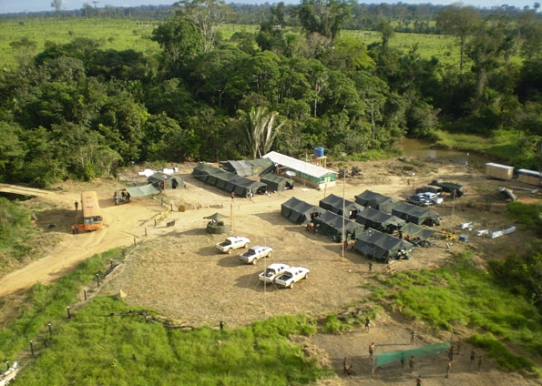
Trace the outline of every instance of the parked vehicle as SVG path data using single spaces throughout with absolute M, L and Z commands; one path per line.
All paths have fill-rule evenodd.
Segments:
M 286 288 L 293 288 L 295 283 L 303 279 L 307 279 L 309 274 L 309 270 L 305 268 L 301 267 L 291 267 L 283 272 L 279 277 L 275 279 L 275 284 L 282 286 Z
M 239 260 L 244 263 L 249 264 L 256 264 L 257 261 L 262 258 L 266 258 L 270 256 L 273 250 L 272 248 L 265 246 L 256 246 L 249 248 L 250 249 L 239 256 Z
M 440 196 L 434 193 L 430 192 L 425 192 L 423 193 L 418 193 L 417 195 L 421 197 L 430 201 L 431 203 L 432 204 L 439 205 L 443 203 L 443 198 Z
M 456 197 L 458 198 L 462 196 L 466 192 L 466 188 L 463 185 L 451 182 L 445 182 L 439 179 L 435 180 L 433 180 L 430 184 L 430 185 L 435 186 L 442 188 L 443 192 L 450 193 L 454 199 Z
M 424 193 L 428 192 L 438 194 L 436 195 L 441 195 L 443 191 L 444 190 L 440 187 L 431 185 L 426 185 L 428 186 L 423 186 L 416 189 L 416 193 Z
M 76 223 L 71 226 L 72 233 L 75 234 L 82 232 L 95 231 L 102 228 L 103 220 L 96 192 L 92 191 L 86 191 L 81 193 L 81 213 L 78 212 Z
M 413 195 L 415 196 L 411 196 L 407 197 L 406 202 L 416 205 L 421 206 L 427 206 L 431 205 L 431 201 L 428 199 L 419 195 Z
M 231 236 L 224 241 L 216 245 L 216 247 L 220 252 L 225 253 L 231 253 L 232 250 L 242 248 L 248 248 L 248 244 L 251 243 L 249 239 L 245 237 Z
M 260 274 L 259 275 L 259 280 L 267 283 L 271 283 L 281 274 L 286 270 L 290 268 L 290 266 L 286 264 L 280 263 L 274 263 L 267 267 L 265 271 Z

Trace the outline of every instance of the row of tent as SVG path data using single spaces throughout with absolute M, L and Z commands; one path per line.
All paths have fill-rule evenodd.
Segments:
M 224 170 L 211 164 L 201 163 L 196 166 L 193 170 L 192 175 L 201 181 L 216 187 L 229 193 L 233 193 L 238 196 L 243 197 L 247 197 L 251 194 L 265 194 L 267 191 L 267 185 L 261 182 L 252 180 Z
M 421 207 L 404 202 L 399 202 L 397 199 L 367 190 L 355 197 L 356 204 L 366 207 L 377 209 L 382 212 L 390 214 L 404 220 L 408 223 L 414 223 L 418 225 L 440 225 L 440 215 L 436 212 L 430 209 Z
M 200 163 L 193 170 L 192 175 L 201 181 L 214 186 L 229 193 L 233 193 L 240 197 L 247 197 L 251 194 L 265 194 L 268 190 L 275 191 L 282 191 L 286 189 L 293 189 L 294 183 L 293 179 L 286 178 L 272 174 L 264 174 L 258 181 L 241 176 L 230 172 L 223 169 L 207 163 Z
M 386 196 L 368 190 L 355 197 L 355 203 L 333 194 L 329 195 L 320 201 L 319 206 L 342 216 L 344 209 L 345 217 L 350 219 L 354 219 L 364 225 L 378 229 L 382 226 L 381 230 L 390 233 L 406 223 L 413 223 L 419 225 L 440 225 L 440 215 L 435 211 L 403 202 L 399 202 L 394 198 Z
M 340 197 L 331 195 L 320 201 L 320 206 L 315 206 L 293 197 L 281 205 L 281 212 L 282 216 L 297 224 L 314 223 L 318 233 L 330 237 L 336 241 L 342 241 L 344 236 L 348 239 L 356 239 L 354 249 L 379 261 L 389 261 L 389 259 L 410 258 L 413 247 L 426 242 L 435 232 L 403 219 L 380 211 L 370 207 L 364 207 L 358 204 L 344 200 Z M 405 239 L 389 235 L 397 230 Z M 412 240 L 412 244 L 405 240 Z M 345 214 L 343 219 L 343 209 Z

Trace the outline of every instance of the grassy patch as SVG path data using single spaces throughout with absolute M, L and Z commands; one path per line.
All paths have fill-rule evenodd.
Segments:
M 290 385 L 311 383 L 328 372 L 319 368 L 315 359 L 306 357 L 300 347 L 291 344 L 286 337 L 291 334 L 314 334 L 315 329 L 304 316 L 277 317 L 245 327 L 233 329 L 218 330 L 205 326 L 189 332 L 166 328 L 161 324 L 149 323 L 139 314 L 114 298 L 98 297 L 85 306 L 71 321 L 56 328 L 53 335 L 52 346 L 42 351 L 34 364 L 23 371 L 17 381 L 29 386 L 46 384 L 65 385 L 71 384 L 160 385 Z
M 490 333 L 486 333 L 484 334 L 475 334 L 467 340 L 470 343 L 487 351 L 491 357 L 495 358 L 499 367 L 504 370 L 513 371 L 520 369 L 529 374 L 539 376 L 541 375 L 540 371 L 532 362 L 521 356 L 515 355 L 509 352 L 509 350 Z
M 535 306 L 523 299 L 512 294 L 494 281 L 490 275 L 473 267 L 472 261 L 468 255 L 458 255 L 453 258 L 448 265 L 433 271 L 429 270 L 398 273 L 391 277 L 385 276 L 378 276 L 379 283 L 387 289 L 387 293 L 377 292 L 373 298 L 385 300 L 395 306 L 400 306 L 404 315 L 417 320 L 423 320 L 438 329 L 448 329 L 453 326 L 466 326 L 472 329 L 493 334 L 499 340 L 520 347 L 538 357 L 542 355 L 540 351 L 542 332 L 542 318 Z M 510 362 L 510 366 L 516 366 L 514 370 L 533 371 L 526 362 L 516 361 Z
M 453 149 L 463 151 L 472 151 L 484 154 L 489 154 L 501 159 L 510 159 L 511 155 L 518 152 L 518 132 L 501 130 L 494 132 L 492 136 L 488 137 L 482 137 L 473 135 L 453 133 L 437 130 L 431 133 L 431 139 L 435 144 L 435 146 L 446 149 Z

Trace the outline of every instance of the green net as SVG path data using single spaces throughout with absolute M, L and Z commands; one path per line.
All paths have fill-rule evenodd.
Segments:
M 381 354 L 376 354 L 375 368 L 392 363 L 396 363 L 400 362 L 402 358 L 406 363 L 412 357 L 417 358 L 449 351 L 450 345 L 450 340 L 431 345 L 413 349 L 394 352 Z

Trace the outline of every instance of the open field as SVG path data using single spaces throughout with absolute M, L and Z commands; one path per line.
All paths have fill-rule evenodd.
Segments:
M 313 318 L 336 313 L 358 302 L 369 292 L 360 286 L 371 281 L 366 258 L 349 250 L 341 259 L 342 246 L 321 236 L 307 233 L 303 226 L 291 223 L 280 216 L 280 204 L 292 196 L 315 204 L 327 194 L 342 195 L 343 185 L 321 191 L 296 186 L 292 191 L 255 197 L 254 202 L 241 198 L 231 199 L 226 193 L 206 185 L 190 176 L 194 164 L 178 165 L 188 188 L 168 191 L 162 197 L 135 199 L 131 204 L 114 206 L 112 192 L 127 184 L 145 182 L 130 172 L 119 181 L 97 181 L 93 183 L 63 183 L 56 191 L 38 195 L 24 204 L 32 209 L 46 205 L 52 209 L 38 215 L 38 223 L 48 234 L 62 240 L 48 256 L 6 276 L 0 282 L 0 294 L 6 299 L 1 316 L 8 314 L 13 292 L 39 281 L 49 283 L 71 270 L 76 263 L 95 253 L 136 242 L 138 246 L 128 255 L 125 264 L 101 288 L 100 295 L 117 295 L 122 289 L 127 305 L 151 308 L 179 323 L 198 326 L 205 324 L 216 326 L 221 319 L 229 329 L 274 315 L 304 313 Z M 339 377 L 322 381 L 320 385 L 348 385 L 371 379 L 379 383 L 402 386 L 413 384 L 415 376 L 395 368 L 381 368 L 371 377 L 367 346 L 376 341 L 378 353 L 410 348 L 406 343 L 412 328 L 420 334 L 416 347 L 449 339 L 449 334 L 432 332 L 420 324 L 413 325 L 396 313 L 379 315 L 369 334 L 358 331 L 342 335 L 317 335 L 305 344 L 317 346 L 321 360 L 335 369 Z M 459 165 L 420 163 L 412 189 L 436 178 L 464 183 L 469 193 L 454 203 L 448 200 L 437 210 L 443 217 L 442 229 L 457 229 L 457 223 L 474 220 L 477 227 L 500 228 L 510 224 L 504 215 L 505 202 L 494 202 L 490 212 L 485 211 L 485 202 L 477 192 L 479 188 L 494 189 L 500 186 L 518 186 L 517 182 L 489 181 L 476 171 Z M 213 245 L 224 237 L 206 234 L 204 217 L 217 212 L 233 216 L 234 233 L 250 237 L 252 245 L 268 244 L 276 251 L 267 263 L 278 261 L 311 269 L 310 277 L 291 290 L 277 289 L 272 286 L 264 287 L 257 282 L 257 274 L 263 270 L 265 262 L 261 261 L 255 266 L 240 264 L 235 253 L 228 255 L 217 254 Z M 416 250 L 412 260 L 392 263 L 393 271 L 435 268 L 451 256 L 450 252 L 472 250 L 479 257 L 476 261 L 483 267 L 485 258 L 497 258 L 522 249 L 531 237 L 528 231 L 520 229 L 514 235 L 491 240 L 470 235 L 470 243 L 455 243 L 448 251 L 443 240 L 436 240 L 437 246 Z M 410 192 L 406 183 L 411 174 L 403 172 L 404 163 L 396 160 L 363 163 L 364 178 L 347 179 L 344 187 L 345 197 L 351 200 L 366 189 L 404 199 Z M 72 235 L 69 228 L 73 213 L 73 204 L 82 189 L 97 190 L 108 227 L 101 231 L 88 234 Z M 467 365 L 469 348 L 466 344 L 454 365 L 453 380 L 459 384 L 482 386 L 503 383 L 533 385 L 540 383 L 497 371 L 488 357 L 480 375 Z M 431 385 L 451 384 L 444 377 L 446 360 L 444 355 L 419 360 L 416 372 L 422 372 Z M 351 379 L 342 376 L 342 360 L 345 355 L 359 374 Z M 166 227 L 165 222 L 154 223 L 154 218 L 169 207 L 175 208 L 166 221 L 176 220 L 174 226 Z M 515 190 L 522 201 L 540 200 L 526 190 Z M 386 265 L 374 265 L 373 273 L 386 274 Z M 185 213 L 175 210 L 181 205 L 187 206 Z
M 34 54 L 43 51 L 46 41 L 62 44 L 68 43 L 75 38 L 88 38 L 102 42 L 102 49 L 126 50 L 131 49 L 138 51 L 150 56 L 159 51 L 159 47 L 157 43 L 150 40 L 152 32 L 159 22 L 155 20 L 144 21 L 136 20 L 68 18 L 53 19 L 28 18 L 30 19 L 2 20 L 0 24 L 0 30 L 4 38 L 0 43 L 0 67 L 17 65 L 19 53 L 10 46 L 10 42 L 17 41 L 25 37 L 38 43 Z M 444 65 L 457 66 L 459 62 L 459 50 L 453 37 L 449 36 L 414 34 L 396 33 L 390 40 L 390 46 L 407 53 L 414 45 L 418 44 L 418 51 L 423 59 L 429 59 L 434 56 Z M 252 25 L 226 24 L 221 27 L 222 37 L 227 41 L 235 32 L 242 31 L 258 33 L 260 26 Z M 380 41 L 380 35 L 376 32 L 342 30 L 345 36 L 353 35 L 360 39 L 365 45 Z M 293 33 L 299 33 L 298 29 L 293 29 Z M 467 68 L 468 61 L 464 64 Z

